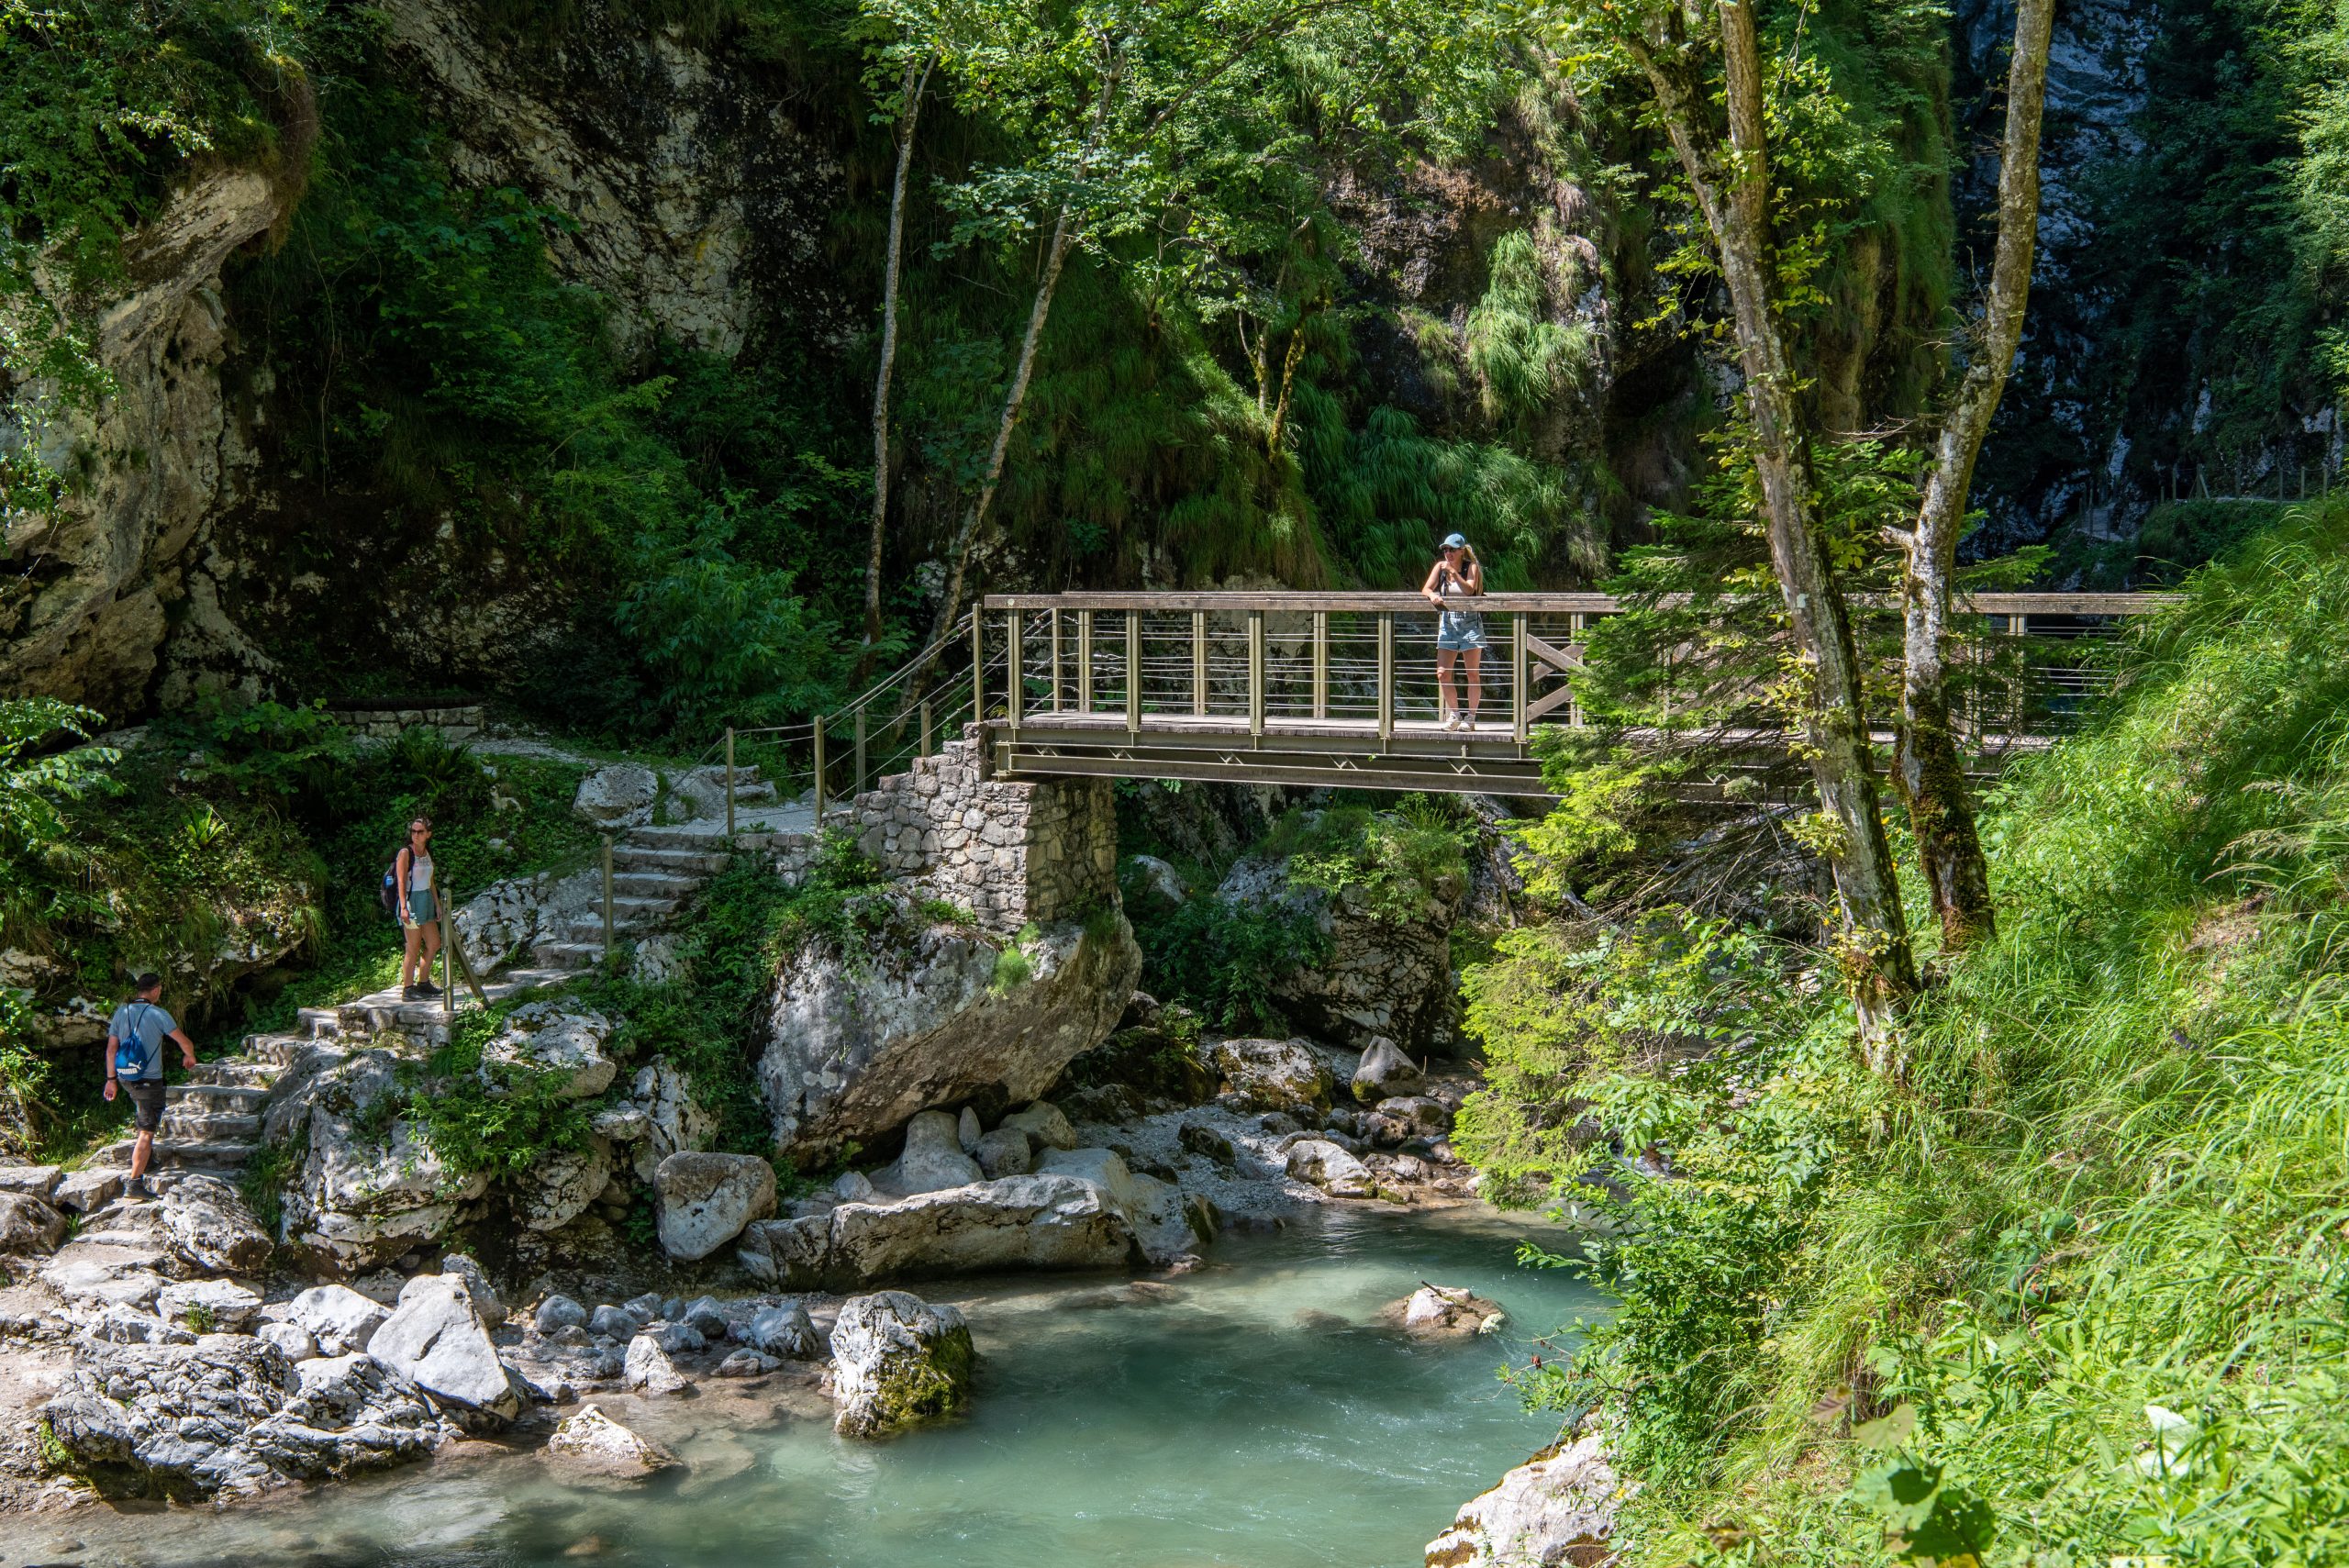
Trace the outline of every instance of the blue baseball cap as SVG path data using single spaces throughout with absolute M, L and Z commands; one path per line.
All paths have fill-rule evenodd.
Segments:
M 1463 549 L 1467 548 L 1468 542 L 1464 534 L 1454 532 L 1444 539 L 1442 545 L 1443 550 Z

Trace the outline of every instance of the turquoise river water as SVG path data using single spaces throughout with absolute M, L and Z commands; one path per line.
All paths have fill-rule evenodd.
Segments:
M 534 1453 L 442 1462 L 221 1513 L 94 1510 L 42 1522 L 22 1550 L 66 1547 L 74 1564 L 293 1564 L 340 1568 L 1407 1568 L 1463 1502 L 1556 1436 L 1556 1418 L 1526 1414 L 1495 1372 L 1600 1302 L 1569 1274 L 1518 1268 L 1513 1249 L 1541 1221 L 1468 1210 L 1425 1216 L 1353 1210 L 1311 1215 L 1275 1233 L 1229 1236 L 1208 1251 L 1208 1267 L 1151 1290 L 1101 1276 L 930 1285 L 929 1294 L 963 1306 L 983 1358 L 971 1417 L 882 1444 L 842 1443 L 821 1419 L 685 1398 L 662 1415 L 599 1403 L 676 1447 L 687 1469 L 625 1489 L 563 1482 Z M 1378 1324 L 1376 1312 L 1425 1281 L 1469 1286 L 1504 1305 L 1508 1332 L 1463 1342 L 1416 1343 Z

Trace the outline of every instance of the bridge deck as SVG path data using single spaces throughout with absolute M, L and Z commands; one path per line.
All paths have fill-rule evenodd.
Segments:
M 1448 696 L 1439 691 L 1435 608 L 1413 593 L 1218 592 L 1021 594 L 986 596 L 969 620 L 970 668 L 942 690 L 913 679 L 937 648 L 837 713 L 812 721 L 812 778 L 819 799 L 831 793 L 842 761 L 852 790 L 869 779 L 868 738 L 879 747 L 878 771 L 930 748 L 934 720 L 949 729 L 974 719 L 998 775 L 1222 781 L 1539 796 L 1544 793 L 1535 743 L 1541 730 L 1583 725 L 1573 684 L 1589 627 L 1623 607 L 1599 593 L 1495 594 L 1474 600 L 1485 626 L 1478 724 L 1472 732 L 1449 731 L 1437 721 Z M 1974 769 L 1987 774 L 2016 752 L 2043 748 L 2096 703 L 2105 677 L 2076 654 L 2081 639 L 2176 600 L 2163 594 L 2000 594 L 1977 595 L 1959 607 L 1965 685 L 1959 720 Z M 1653 733 L 1647 745 L 1712 747 L 1723 773 L 1786 775 L 1787 737 L 1772 728 L 1704 734 Z M 2026 655 L 1983 659 L 1994 640 L 2032 638 Z

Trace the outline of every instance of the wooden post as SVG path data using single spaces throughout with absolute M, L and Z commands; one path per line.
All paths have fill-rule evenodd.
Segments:
M 1265 701 L 1264 625 L 1264 612 L 1259 608 L 1247 611 L 1247 631 L 1249 671 L 1249 723 L 1252 739 L 1261 739 L 1264 731 Z
M 1127 671 L 1126 717 L 1130 739 L 1138 737 L 1141 726 L 1142 673 L 1141 669 L 1141 613 L 1138 607 L 1128 611 L 1126 620 L 1126 654 Z
M 813 725 L 813 796 L 815 827 L 819 832 L 827 801 L 825 722 L 823 717 L 818 715 Z
M 927 756 L 933 754 L 932 739 L 931 705 L 929 698 L 924 697 L 918 705 L 920 755 Z
M 1319 720 L 1327 718 L 1329 651 L 1328 639 L 1328 615 L 1327 611 L 1316 610 L 1312 617 L 1313 659 L 1312 718 Z
M 1588 623 L 1586 612 L 1574 611 L 1571 615 L 1571 636 L 1576 651 L 1574 658 L 1578 665 L 1582 661 L 1581 647 Z M 1585 717 L 1577 698 L 1570 697 L 1568 704 L 1568 728 L 1580 728 L 1585 727 Z
M 984 616 L 982 610 L 974 606 L 972 613 L 972 643 L 974 684 L 973 702 L 974 724 L 984 724 Z
M 1394 717 L 1394 617 L 1392 612 L 1381 611 L 1377 617 L 1377 721 L 1379 740 L 1383 747 L 1392 740 Z
M 434 891 L 440 929 L 442 977 L 442 1007 L 444 1018 L 453 1016 L 456 959 L 451 939 L 453 935 L 449 901 L 441 895 L 436 884 Z
M 1014 743 L 1018 741 L 1024 701 L 1023 681 L 1024 639 L 1019 610 L 1013 609 L 1007 612 L 1008 673 L 1007 708 L 1007 726 L 1009 737 Z
M 602 836 L 601 869 L 602 873 L 602 891 L 603 961 L 608 964 L 613 955 L 615 920 L 614 903 L 613 840 L 609 834 Z
M 1511 689 L 1512 739 L 1521 748 L 1527 741 L 1527 691 L 1530 665 L 1528 639 L 1531 616 L 1520 611 L 1514 617 L 1511 655 Z
M 727 833 L 729 849 L 733 846 L 736 833 L 735 813 L 736 762 L 736 735 L 733 727 L 729 727 L 726 732 L 725 745 L 726 749 L 726 813 Z
M 1051 651 L 1051 711 L 1056 714 L 1062 709 L 1063 669 L 1063 647 L 1061 623 L 1061 611 L 1056 607 L 1049 611 L 1049 626 Z
M 1208 715 L 1209 696 L 1208 651 L 1205 611 L 1194 610 L 1191 615 L 1191 643 L 1193 662 L 1192 680 L 1193 713 L 1196 717 Z
M 866 751 L 867 731 L 865 707 L 859 706 L 852 716 L 852 766 L 851 799 L 863 792 L 866 780 Z
M 1077 639 L 1076 661 L 1078 667 L 1075 684 L 1075 711 L 1080 715 L 1090 714 L 1092 707 L 1092 648 L 1093 611 L 1081 608 L 1077 613 Z

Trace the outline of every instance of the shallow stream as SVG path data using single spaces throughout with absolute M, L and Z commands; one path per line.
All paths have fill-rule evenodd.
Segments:
M 607 1411 L 671 1442 L 690 1468 L 625 1490 L 563 1483 L 531 1453 L 443 1462 L 222 1513 L 83 1514 L 35 1529 L 85 1544 L 69 1562 L 168 1565 L 232 1562 L 415 1568 L 1412 1568 L 1460 1504 L 1555 1437 L 1555 1418 L 1526 1415 L 1494 1372 L 1529 1353 L 1528 1340 L 1598 1308 L 1595 1295 L 1567 1274 L 1517 1268 L 1513 1248 L 1540 1221 L 1467 1211 L 1419 1216 L 1352 1210 L 1308 1215 L 1278 1233 L 1230 1236 L 1208 1251 L 1208 1267 L 1155 1289 L 1097 1276 L 929 1287 L 967 1311 L 983 1360 L 972 1417 L 880 1445 L 841 1443 L 818 1418 L 751 1419 L 740 1402 L 665 1401 L 666 1412 L 599 1398 Z M 1377 1324 L 1376 1313 L 1425 1281 L 1467 1286 L 1503 1304 L 1510 1321 L 1502 1336 L 1441 1344 L 1414 1342 Z

